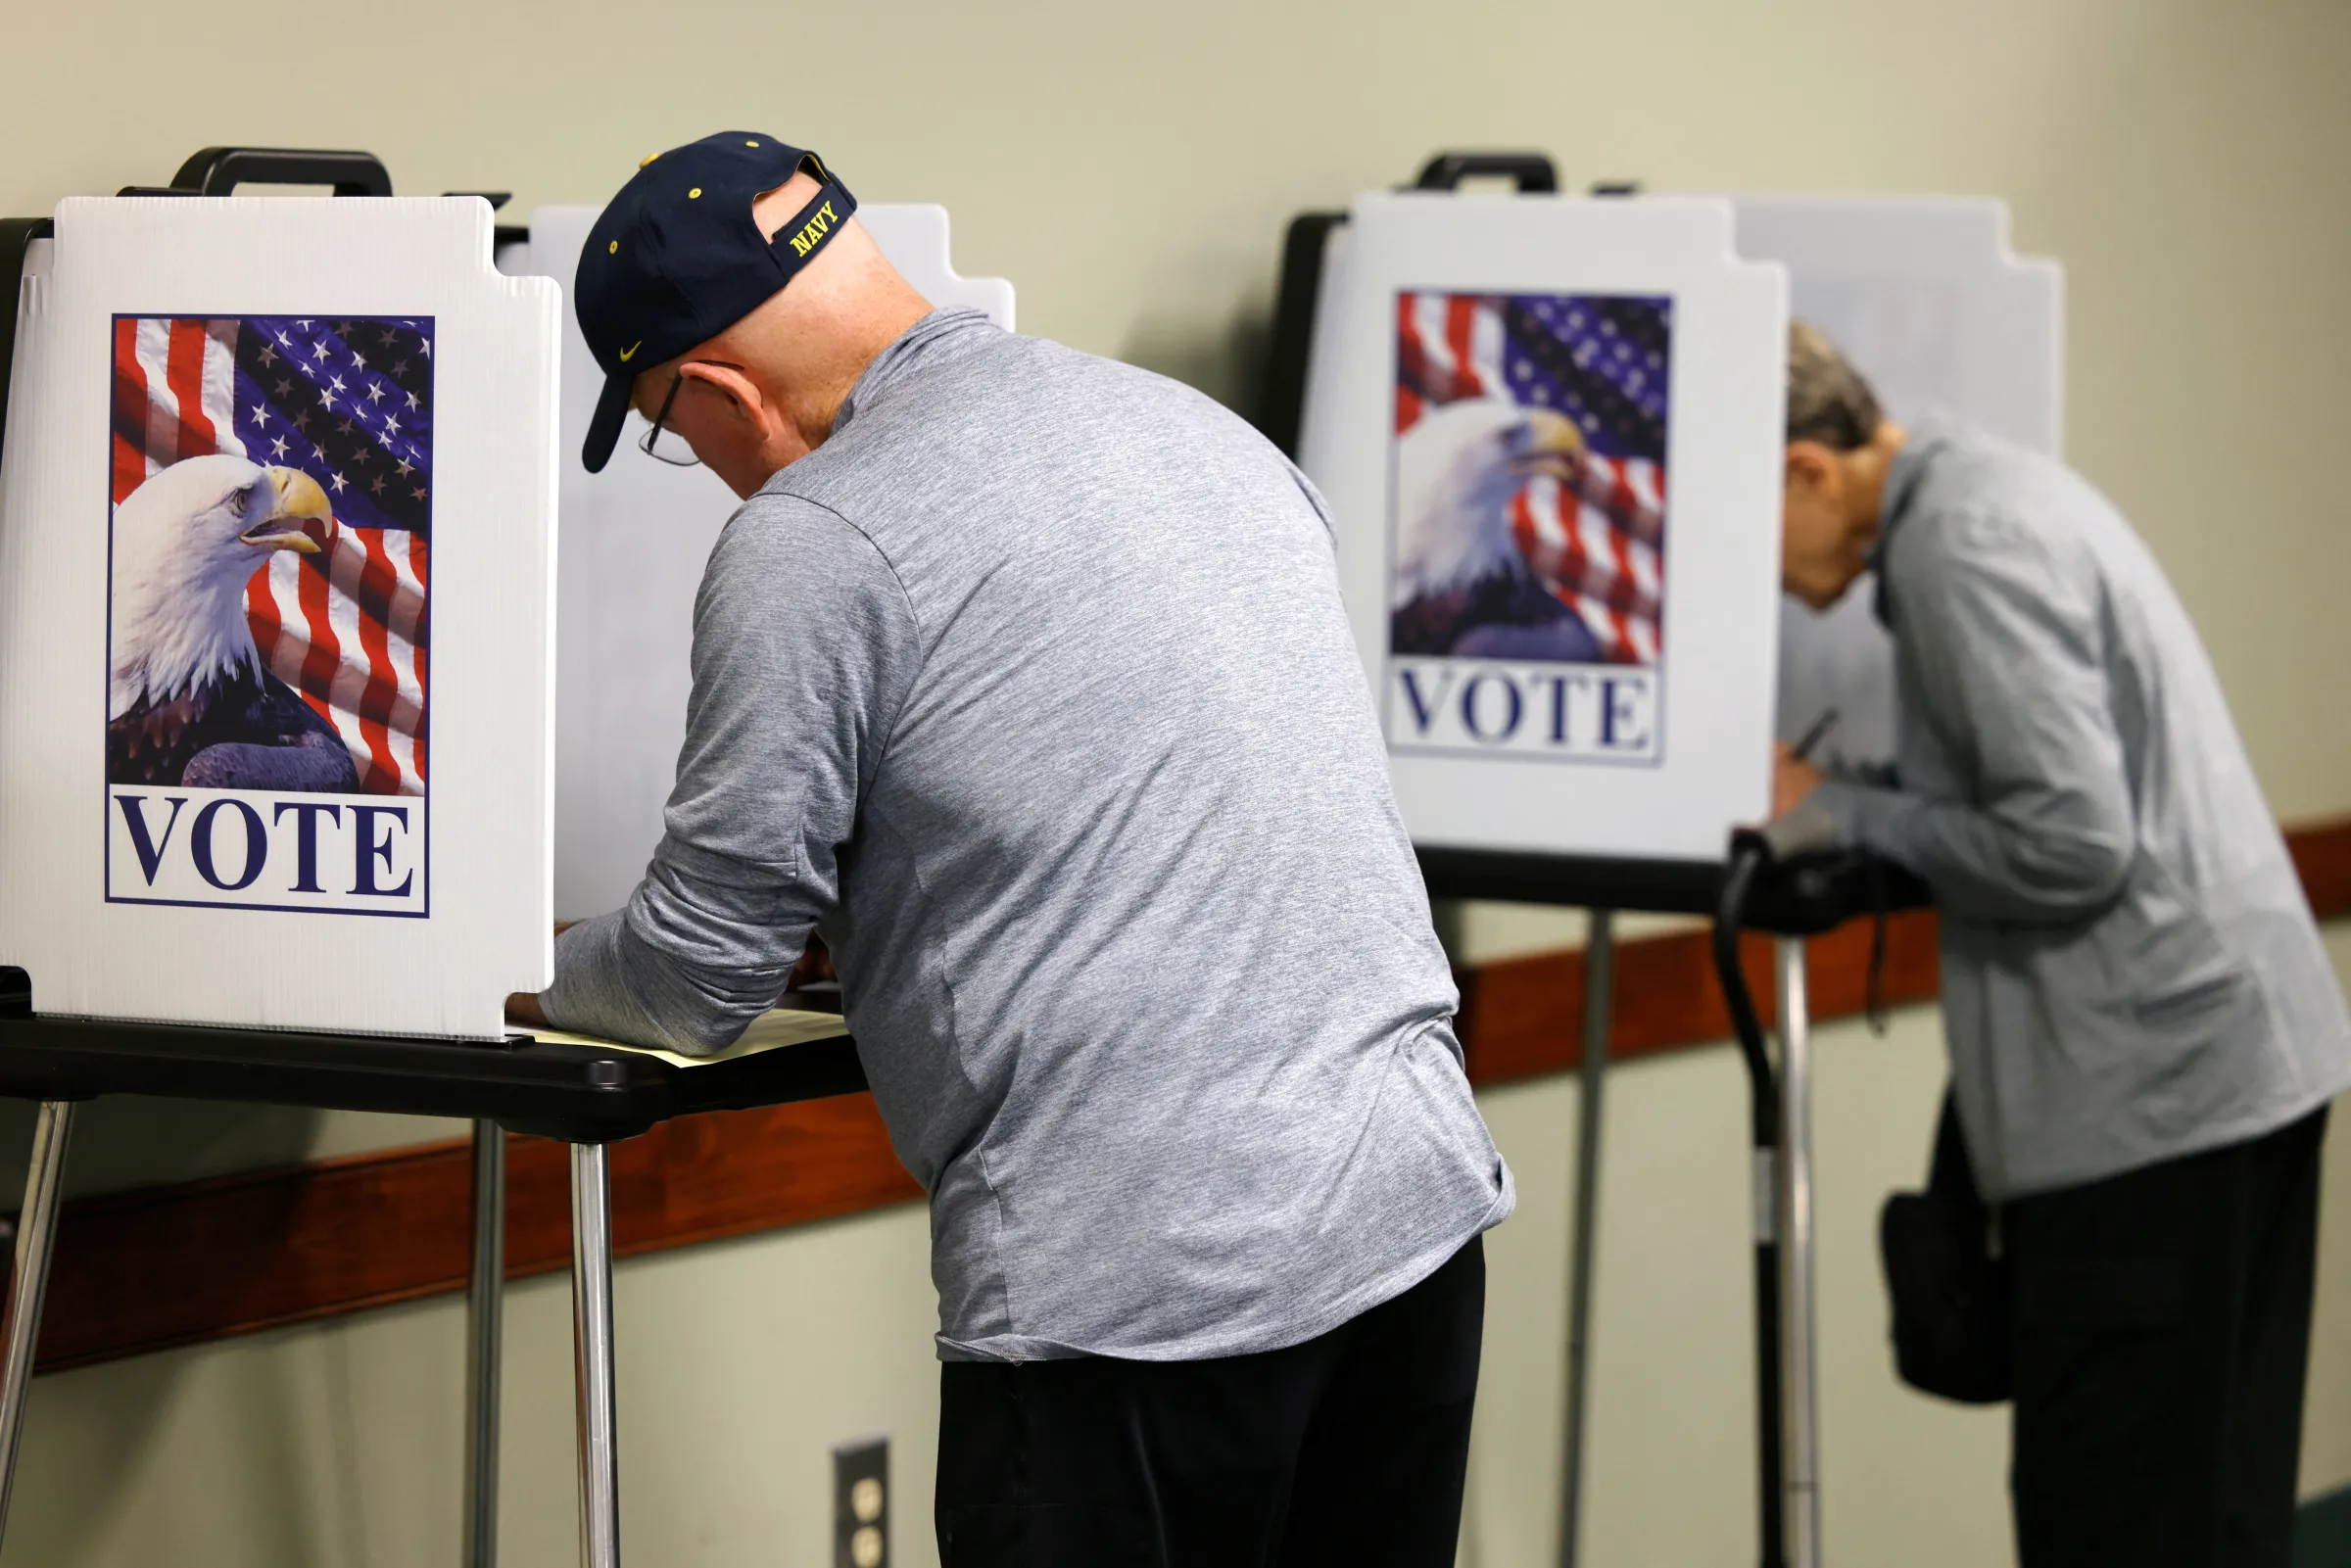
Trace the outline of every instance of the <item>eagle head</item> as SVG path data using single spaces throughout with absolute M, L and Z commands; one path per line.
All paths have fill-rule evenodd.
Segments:
M 161 702 L 246 667 L 258 678 L 262 669 L 246 616 L 245 587 L 277 550 L 317 553 L 322 546 L 311 524 L 330 540 L 338 526 L 322 488 L 306 473 L 222 453 L 187 458 L 157 471 L 116 506 L 114 518 L 110 718 L 119 718 L 143 702 Z
M 1512 499 L 1529 479 L 1542 474 L 1571 485 L 1584 461 L 1585 443 L 1576 423 L 1552 409 L 1522 406 L 1497 398 L 1456 402 L 1424 417 L 1399 440 L 1397 457 L 1398 551 L 1393 589 L 1395 605 L 1466 588 L 1492 575 L 1525 570 L 1511 527 Z

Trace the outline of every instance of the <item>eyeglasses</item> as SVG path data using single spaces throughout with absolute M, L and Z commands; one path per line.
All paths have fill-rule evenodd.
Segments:
M 666 421 L 685 380 L 682 365 L 648 428 L 638 444 L 642 451 L 665 464 L 684 467 L 696 466 L 701 460 L 683 436 L 666 426 Z M 694 360 L 685 362 L 705 364 L 742 371 L 746 367 L 725 361 Z

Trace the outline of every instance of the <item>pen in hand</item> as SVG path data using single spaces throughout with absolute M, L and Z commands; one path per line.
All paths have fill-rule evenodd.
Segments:
M 1808 761 L 1811 753 L 1834 729 L 1841 717 L 1837 707 L 1829 706 L 1803 734 L 1792 749 L 1791 754 L 1796 761 Z

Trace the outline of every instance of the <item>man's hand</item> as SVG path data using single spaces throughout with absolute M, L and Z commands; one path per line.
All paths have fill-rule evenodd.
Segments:
M 504 1014 L 507 1022 L 531 1027 L 543 1028 L 552 1026 L 541 1007 L 536 993 L 511 993 L 505 1003 Z M 572 926 L 580 923 L 574 921 L 556 921 L 552 930 L 557 937 Z
M 838 983 L 839 979 L 832 957 L 821 937 L 811 933 L 803 953 L 792 972 L 786 986 L 787 991 L 799 990 L 816 983 Z
M 1820 769 L 1796 756 L 1792 748 L 1784 742 L 1775 742 L 1774 757 L 1773 817 L 1784 816 L 1813 791 L 1826 777 Z

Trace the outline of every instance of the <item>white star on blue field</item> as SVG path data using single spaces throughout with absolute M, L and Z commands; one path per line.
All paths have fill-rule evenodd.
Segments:
M 248 318 L 241 318 L 234 358 L 238 437 L 250 454 L 308 472 L 332 497 L 337 516 L 348 526 L 428 532 L 432 496 L 433 360 L 434 317 Z
M 1534 296 L 1506 297 L 1501 301 L 1506 344 L 1504 370 L 1511 400 L 1523 406 L 1549 407 L 1575 421 L 1592 450 L 1609 456 L 1664 461 L 1670 370 L 1671 300 L 1660 296 Z

